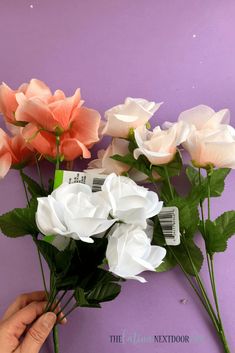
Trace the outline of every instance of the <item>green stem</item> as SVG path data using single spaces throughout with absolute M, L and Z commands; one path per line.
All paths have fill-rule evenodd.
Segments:
M 53 337 L 54 349 L 54 353 L 59 353 L 59 338 L 58 331 L 58 327 L 56 324 L 53 328 Z
M 208 202 L 208 219 L 209 221 L 211 217 L 210 216 L 210 199 L 211 191 L 210 182 L 211 178 L 210 174 L 207 173 L 207 182 L 208 180 L 207 185 L 207 190 L 208 196 L 207 194 Z
M 74 305 L 67 313 L 63 315 L 59 321 L 60 324 L 62 322 L 64 318 L 67 318 L 69 314 L 73 312 L 78 306 L 78 304 L 74 304 Z
M 28 204 L 29 206 L 29 199 L 26 186 L 23 176 L 23 172 L 21 168 L 20 171 L 19 169 L 20 174 L 24 189 L 26 198 Z
M 53 305 L 53 304 L 55 301 L 57 294 L 58 296 L 58 292 L 59 291 L 55 290 L 52 292 L 53 294 L 50 299 L 49 301 L 49 305 L 47 306 L 46 311 L 53 311 L 51 310 Z
M 36 154 L 35 157 L 36 165 L 38 174 L 40 181 L 41 187 L 44 191 L 44 186 L 41 172 L 37 156 Z
M 207 294 L 203 283 L 197 270 L 193 261 L 189 250 L 185 241 L 184 242 L 184 237 L 182 234 L 181 239 L 182 237 L 182 242 L 185 248 L 190 262 L 193 269 L 194 274 L 196 278 L 197 282 L 202 294 L 209 311 L 210 311 L 213 323 L 218 333 L 220 332 L 219 324 L 213 308 L 211 304 Z
M 200 289 L 200 294 L 199 292 L 182 266 L 175 256 L 176 261 L 179 265 L 184 274 L 202 303 L 207 312 L 211 319 L 214 326 L 223 345 L 225 353 L 230 353 L 230 352 L 224 332 L 224 331 L 217 308 L 218 318 L 208 297 L 205 287 L 195 265 L 191 256 L 190 252 L 184 239 L 183 233 L 181 236 L 182 242 L 185 248 L 190 262 L 198 285 Z M 213 261 L 210 261 L 209 257 L 207 257 L 210 276 L 211 279 L 213 279 L 214 287 L 215 288 Z M 172 200 L 174 196 L 168 172 L 165 166 L 165 172 L 166 178 L 171 196 Z M 202 201 L 200 201 L 200 205 L 202 214 L 202 218 L 205 230 L 205 224 L 204 220 L 203 207 Z M 208 214 L 210 217 L 210 200 L 208 203 Z M 199 181 L 201 184 L 201 174 L 199 168 Z M 210 187 L 209 189 L 209 197 L 210 195 Z
M 53 341 L 54 349 L 54 353 L 59 353 L 59 341 L 58 328 L 57 323 L 53 328 Z M 50 281 L 50 290 L 53 294 L 54 290 L 57 293 L 55 280 L 53 272 L 51 272 Z M 53 304 L 53 301 L 52 302 Z
M 192 287 L 195 291 L 198 296 L 204 307 L 208 313 L 217 331 L 219 332 L 218 322 L 212 306 L 210 302 L 203 284 L 196 268 L 194 264 L 190 253 L 187 247 L 187 253 L 194 271 L 196 279 L 202 295 L 204 299 L 205 303 L 203 301 L 198 291 L 194 285 L 190 278 L 180 263 L 180 261 L 176 261 L 180 266 L 181 269 L 187 278 Z M 174 197 L 169 176 L 167 169 L 167 167 L 164 167 L 166 178 L 171 195 L 172 200 Z M 181 239 L 184 239 L 182 234 Z M 186 243 L 185 245 L 183 241 L 184 246 L 186 246 Z
M 190 277 L 185 270 L 183 266 L 171 247 L 169 246 L 168 245 L 168 250 L 171 252 L 177 263 L 180 267 L 186 278 L 194 290 L 199 299 L 200 300 L 210 316 L 210 313 L 209 313 L 205 303 L 202 298 L 199 291 L 198 290 L 194 284 Z
M 46 293 L 47 299 L 48 297 L 48 293 L 46 283 L 45 276 L 42 263 L 41 255 L 39 250 L 37 246 L 36 245 L 39 259 L 40 268 L 42 276 L 44 289 Z M 25 193 L 26 199 L 29 206 L 30 201 L 29 200 L 28 194 L 25 182 L 23 176 L 23 172 L 21 168 L 20 170 L 20 174 L 22 181 Z
M 164 166 L 164 170 L 167 182 L 171 196 L 172 200 L 174 197 L 174 195 L 172 187 L 170 180 L 169 175 L 167 168 L 167 166 Z
M 59 316 L 64 310 L 72 300 L 74 297 L 74 293 L 73 293 L 66 302 L 59 312 L 57 313 L 57 317 L 59 317 Z
M 210 264 L 211 272 L 211 283 L 213 294 L 214 299 L 216 307 L 218 318 L 222 329 L 223 327 L 220 312 L 219 308 L 218 299 L 216 288 L 214 270 L 214 265 L 213 256 L 211 253 L 210 255 L 207 253 Z M 208 184 L 207 182 L 207 186 L 208 210 L 208 220 L 212 219 L 211 218 L 211 210 L 210 203 L 211 193 L 211 189 L 210 185 L 211 177 L 209 173 L 207 173 L 207 178 Z
M 215 302 L 217 312 L 219 321 L 221 326 L 222 326 L 222 322 L 219 308 L 217 292 L 216 291 L 215 277 L 214 272 L 214 264 L 213 255 L 210 255 L 211 266 L 212 272 L 212 284 L 213 294 Z
M 200 206 L 202 222 L 203 226 L 203 231 L 206 238 L 206 234 L 205 219 L 204 214 L 203 203 L 202 199 L 200 199 Z M 208 253 L 206 247 L 206 243 L 204 240 L 206 256 L 208 271 L 209 271 L 209 275 L 211 284 L 212 284 L 212 274 L 210 261 Z M 202 185 L 201 174 L 201 168 L 199 168 L 199 183 L 200 187 Z M 209 208 L 210 210 L 210 207 Z
M 67 290 L 64 290 L 64 291 L 57 301 L 55 307 L 53 307 L 51 311 L 53 311 L 54 312 L 56 308 L 57 308 L 61 301 L 63 299 L 67 292 Z
M 42 276 L 43 283 L 44 289 L 46 293 L 47 301 L 49 298 L 49 294 L 47 288 L 45 277 L 45 275 L 42 262 L 42 258 L 38 247 L 36 245 L 37 249 L 38 255 L 40 267 L 41 272 Z
M 56 135 L 56 169 L 57 171 L 60 167 L 60 154 L 59 150 L 60 144 L 60 139 L 59 135 Z
M 214 268 L 214 259 L 212 254 L 210 254 L 209 257 L 210 264 L 211 270 L 211 283 L 213 295 L 219 322 L 221 334 L 221 340 L 224 346 L 225 351 L 226 353 L 230 353 L 230 351 L 225 334 L 223 325 L 222 321 L 219 307 L 218 298 L 216 287 L 215 277 Z M 207 182 L 208 210 L 208 220 L 212 219 L 211 218 L 211 207 L 210 203 L 211 195 L 211 176 L 208 172 L 207 174 L 207 178 L 208 184 Z

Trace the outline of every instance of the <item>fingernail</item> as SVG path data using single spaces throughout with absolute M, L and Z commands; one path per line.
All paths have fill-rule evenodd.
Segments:
M 51 312 L 49 312 L 45 314 L 43 318 L 43 325 L 47 328 L 51 328 L 53 327 L 55 323 L 57 318 L 55 314 Z
M 65 324 L 66 324 L 68 320 L 66 319 L 68 318 L 63 318 L 62 322 L 60 323 Z

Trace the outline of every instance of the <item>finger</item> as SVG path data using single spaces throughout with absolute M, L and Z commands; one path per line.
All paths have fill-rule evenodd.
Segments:
M 40 350 L 43 344 L 50 333 L 53 327 L 56 322 L 56 317 L 55 313 L 49 312 L 44 314 L 31 326 L 26 335 L 22 343 L 19 348 L 21 348 L 18 350 L 22 353 L 38 353 Z
M 45 302 L 32 302 L 25 307 L 20 310 L 16 313 L 11 316 L 6 320 L 3 323 L 5 330 L 11 335 L 19 339 L 20 337 L 24 332 L 27 326 L 28 325 L 33 323 L 39 316 L 43 314 L 46 307 L 47 302 L 43 301 Z
M 26 293 L 22 294 L 18 296 L 14 302 L 8 307 L 3 316 L 3 320 L 5 320 L 26 306 L 30 303 L 34 301 L 44 301 L 46 298 L 46 292 L 44 291 L 34 291 L 36 292 Z
M 61 311 L 61 307 L 60 303 L 57 302 L 59 301 L 55 301 L 51 307 L 50 311 L 55 313 L 56 315 L 57 313 L 57 323 L 62 324 L 66 324 L 67 322 L 67 318 L 64 317 L 64 313 L 62 312 L 59 311 Z M 59 316 L 58 314 L 59 313 Z
M 68 318 L 64 317 L 64 313 L 62 311 L 57 317 L 57 321 L 58 323 L 63 325 L 67 323 L 67 319 Z

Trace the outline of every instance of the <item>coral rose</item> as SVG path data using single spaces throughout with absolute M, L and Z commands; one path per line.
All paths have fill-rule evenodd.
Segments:
M 0 128 L 0 178 L 3 178 L 7 173 L 11 167 L 16 169 L 22 168 L 34 159 L 34 154 L 33 150 L 29 148 L 21 134 L 16 135 L 11 138 Z
M 43 100 L 48 101 L 52 95 L 50 89 L 41 81 L 36 79 L 32 79 L 29 83 L 25 83 L 21 85 L 18 89 L 12 90 L 9 86 L 4 83 L 0 85 L 0 113 L 2 113 L 7 123 L 14 124 L 18 124 L 18 123 L 15 117 L 15 113 L 18 106 L 18 101 L 15 95 L 22 94 L 27 98 L 31 98 L 36 96 L 41 98 Z
M 95 142 L 99 141 L 98 131 L 100 122 L 100 116 L 98 112 L 94 110 L 83 107 L 76 111 L 76 118 L 71 126 L 70 130 L 66 131 L 60 135 L 60 147 L 59 145 L 60 158 L 67 161 L 71 161 L 80 156 L 84 158 L 90 158 L 91 155 L 89 150 Z M 30 122 L 23 130 L 22 134 L 27 142 L 39 153 L 46 157 L 56 158 L 56 134 L 41 129 L 36 125 Z

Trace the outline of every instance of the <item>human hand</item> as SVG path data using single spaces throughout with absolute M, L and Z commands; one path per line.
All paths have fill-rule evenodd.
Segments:
M 9 306 L 0 322 L 0 341 L 1 353 L 38 353 L 46 339 L 50 333 L 57 320 L 57 315 L 53 312 L 44 313 L 47 304 L 45 292 L 39 291 L 20 295 L 10 306 Z M 25 334 L 24 339 L 21 338 Z

